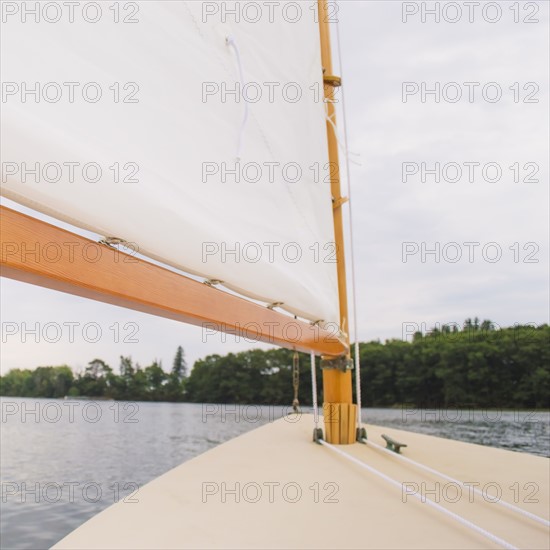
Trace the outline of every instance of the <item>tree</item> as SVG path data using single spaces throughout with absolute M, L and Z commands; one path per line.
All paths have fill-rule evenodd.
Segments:
M 133 377 L 134 377 L 135 371 L 131 357 L 120 356 L 120 362 L 119 367 L 120 375 L 117 381 L 115 391 L 115 398 L 118 399 L 129 400 L 133 398 L 131 394 Z
M 79 394 L 81 395 L 93 397 L 102 397 L 107 396 L 112 377 L 112 370 L 110 366 L 106 364 L 103 360 L 96 358 L 88 363 L 83 375 L 78 380 L 78 386 Z
M 369 407 L 408 405 L 419 407 L 473 406 L 477 407 L 550 408 L 550 327 L 546 325 L 535 326 L 527 324 L 502 329 L 490 321 L 474 318 L 465 320 L 462 331 L 457 324 L 443 325 L 440 331 L 433 330 L 425 335 L 418 333 L 412 342 L 398 339 L 361 343 L 360 348 L 363 403 Z M 120 374 L 116 374 L 105 362 L 97 358 L 90 361 L 84 371 L 76 375 L 67 365 L 12 370 L 0 378 L 0 394 L 6 396 L 59 398 L 78 395 L 133 400 L 158 400 L 249 404 L 272 404 L 289 405 L 292 401 L 292 351 L 284 349 L 262 350 L 257 349 L 223 356 L 211 355 L 197 361 L 188 378 L 183 348 L 179 345 L 170 374 L 165 373 L 158 360 L 143 369 L 129 357 L 120 357 Z M 301 356 L 299 400 L 303 408 L 311 404 L 311 381 L 307 358 Z M 317 369 L 319 401 L 322 401 L 321 369 Z
M 171 401 L 184 401 L 185 383 L 187 375 L 187 367 L 182 346 L 178 346 L 174 359 L 172 369 L 169 375 L 165 394 L 167 399 Z
M 144 369 L 144 373 L 146 381 L 148 397 L 152 400 L 163 400 L 166 398 L 165 393 L 165 384 L 167 381 L 168 377 L 162 368 L 161 363 L 155 360 L 152 364 Z
M 88 363 L 88 365 L 85 370 L 86 375 L 88 375 L 92 378 L 96 380 L 100 378 L 105 377 L 112 371 L 111 367 L 106 364 L 103 360 L 96 358 Z
M 184 355 L 184 351 L 181 345 L 178 346 L 176 354 L 173 362 L 172 373 L 175 378 L 180 381 L 187 377 L 187 366 Z

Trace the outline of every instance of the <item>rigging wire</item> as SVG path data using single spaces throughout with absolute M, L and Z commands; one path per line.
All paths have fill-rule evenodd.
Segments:
M 300 413 L 299 406 L 298 392 L 299 390 L 299 355 L 296 350 L 293 355 L 293 362 L 292 375 L 293 381 L 294 397 L 292 405 L 293 409 L 295 413 Z
M 314 418 L 315 427 L 317 430 L 319 424 L 318 403 L 317 391 L 316 372 L 316 362 L 315 353 L 312 351 L 310 355 L 311 357 L 311 368 L 312 390 L 312 403 Z
M 442 478 L 456 484 L 461 485 L 469 489 L 472 488 L 474 493 L 485 498 L 485 494 L 471 485 L 454 478 L 432 468 L 422 464 L 400 454 L 398 454 L 368 440 L 363 438 L 361 441 L 370 446 L 378 449 L 394 457 Z M 550 522 L 541 517 L 534 514 L 500 499 L 495 502 L 513 511 L 523 515 L 546 526 L 550 526 Z
M 423 503 L 427 504 L 442 513 L 450 517 L 464 526 L 482 535 L 490 540 L 494 543 L 499 545 L 509 550 L 518 550 L 518 548 L 479 526 L 433 501 L 422 496 L 417 493 L 410 494 L 419 500 Z M 321 439 L 318 443 L 368 471 L 394 486 L 402 491 L 402 484 L 392 478 L 370 466 L 351 455 L 341 450 L 337 447 Z
M 355 377 L 357 408 L 357 428 L 361 430 L 361 389 L 360 366 L 359 344 L 358 337 L 358 324 L 356 282 L 353 228 L 353 208 L 351 184 L 350 161 L 347 151 L 349 151 L 346 112 L 345 105 L 344 86 L 342 86 L 342 114 L 344 138 L 344 146 L 346 153 L 345 157 L 346 161 L 346 170 L 349 205 L 349 218 L 350 252 L 351 280 L 353 311 L 353 332 L 354 344 L 355 366 Z M 336 20 L 337 49 L 339 69 L 342 82 L 344 82 L 343 67 L 341 51 L 339 22 Z

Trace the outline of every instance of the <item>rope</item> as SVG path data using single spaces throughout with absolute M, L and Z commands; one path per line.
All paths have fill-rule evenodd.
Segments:
M 226 44 L 234 50 L 236 56 L 240 81 L 241 91 L 244 89 L 244 76 L 241 59 L 240 53 L 237 44 L 232 36 L 228 36 L 226 39 Z M 244 112 L 239 134 L 236 158 L 237 161 L 240 161 L 243 142 L 244 132 L 248 117 L 248 102 L 244 100 Z
M 312 389 L 312 402 L 314 417 L 315 428 L 317 429 L 319 421 L 318 406 L 317 388 L 316 377 L 316 366 L 315 353 L 311 351 L 311 367 Z
M 357 338 L 357 334 L 355 334 L 355 342 L 354 346 L 355 360 L 355 378 L 356 390 L 357 412 L 357 426 L 360 430 L 362 424 L 361 411 L 361 390 L 360 367 L 360 360 L 359 343 Z M 356 326 L 356 320 L 354 320 L 354 326 Z M 355 295 L 355 290 L 353 290 L 353 294 Z M 355 333 L 357 329 L 355 327 L 354 331 Z M 352 278 L 354 277 L 352 274 Z
M 332 119 L 332 117 L 328 115 L 328 103 L 336 103 L 326 98 L 325 99 L 325 120 L 332 126 L 338 146 L 348 161 L 352 162 L 356 165 L 361 166 L 360 162 L 353 160 L 349 158 L 351 155 L 360 157 L 362 155 L 347 150 L 341 139 L 340 139 L 338 130 L 336 125 Z
M 456 479 L 404 456 L 396 453 L 385 448 L 366 439 L 362 439 L 362 442 L 378 449 L 392 456 L 426 471 L 456 484 L 462 485 L 467 488 L 472 488 L 475 493 L 485 498 L 483 492 L 466 484 L 466 483 Z M 499 499 L 497 503 L 513 511 L 523 515 L 546 526 L 550 526 L 550 522 L 541 517 L 538 516 L 521 508 Z
M 416 492 L 411 495 L 419 500 L 453 519 L 462 525 L 480 534 L 495 543 L 509 550 L 518 550 L 518 548 L 488 531 L 482 528 L 470 521 L 429 499 L 424 499 Z M 337 447 L 328 443 L 323 440 L 319 440 L 318 442 L 329 449 L 384 480 L 401 490 L 402 490 L 402 484 L 383 473 L 375 469 L 354 457 L 342 451 Z
M 294 412 L 297 413 L 299 412 L 299 402 L 298 398 L 299 382 L 299 354 L 295 350 L 293 357 L 293 373 L 292 371 L 293 381 L 294 397 L 292 405 Z
M 349 212 L 350 255 L 351 279 L 353 311 L 353 329 L 355 357 L 355 377 L 357 408 L 357 428 L 361 429 L 361 388 L 360 365 L 360 355 L 359 351 L 357 303 L 356 280 L 354 248 L 353 215 L 353 208 L 351 182 L 350 162 L 349 155 L 346 154 L 346 172 L 348 184 Z M 342 114 L 344 137 L 344 147 L 346 152 L 349 151 L 346 113 L 345 105 L 344 86 L 342 86 Z M 340 72 L 343 81 L 344 80 L 342 59 L 341 52 L 339 25 L 337 21 L 336 25 L 338 60 Z

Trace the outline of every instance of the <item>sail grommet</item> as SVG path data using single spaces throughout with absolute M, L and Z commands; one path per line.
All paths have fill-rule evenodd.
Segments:
M 204 284 L 212 287 L 216 285 L 223 284 L 223 282 L 222 280 L 214 279 L 209 279 L 204 281 Z
M 333 75 L 323 75 L 323 82 L 325 85 L 329 85 L 333 87 L 339 87 L 343 84 L 342 83 L 341 77 Z
M 124 245 L 129 242 L 124 239 L 116 237 L 105 237 L 97 242 L 100 244 L 103 244 L 112 247 L 119 245 Z

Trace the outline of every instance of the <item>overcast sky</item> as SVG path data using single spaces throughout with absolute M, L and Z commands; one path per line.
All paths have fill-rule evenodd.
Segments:
M 462 17 L 455 23 L 447 22 L 458 17 L 455 6 L 440 14 L 439 24 L 431 14 L 422 22 L 422 6 L 434 7 L 435 2 L 363 1 L 340 1 L 339 16 L 350 152 L 355 162 L 351 170 L 359 327 L 360 340 L 401 338 L 416 325 L 430 327 L 437 323 L 458 322 L 475 315 L 506 327 L 515 323 L 547 323 L 549 311 L 548 238 L 549 231 L 548 110 L 549 27 L 547 2 L 521 3 L 518 13 L 511 2 L 494 3 L 483 12 L 484 1 L 474 7 L 472 23 L 462 2 Z M 225 353 L 257 346 L 220 335 L 203 340 L 202 329 L 8 280 L 1 279 L 2 373 L 10 369 L 65 364 L 80 369 L 97 356 L 118 367 L 118 355 L 130 355 L 144 367 L 157 358 L 169 369 L 178 344 L 184 347 L 189 363 L 212 353 Z M 49 323 L 77 323 L 72 343 L 67 329 L 58 343 L 36 342 L 34 335 L 7 334 L 6 327 Z M 103 334 L 97 343 L 87 343 L 81 332 L 83 325 L 97 322 Z M 422 82 L 431 90 L 440 82 L 439 103 L 429 94 L 421 101 Z M 451 163 L 436 182 L 432 173 L 422 174 L 423 163 L 428 170 Z M 441 254 L 422 257 L 422 250 L 438 248 Z M 462 177 L 457 180 L 456 164 L 462 169 Z M 403 9 L 411 13 L 403 23 Z M 475 172 L 469 182 L 468 166 Z M 458 90 L 463 98 L 454 102 Z M 404 82 L 409 95 L 403 97 Z M 120 341 L 115 343 L 117 326 Z M 136 342 L 121 342 L 126 337 Z

